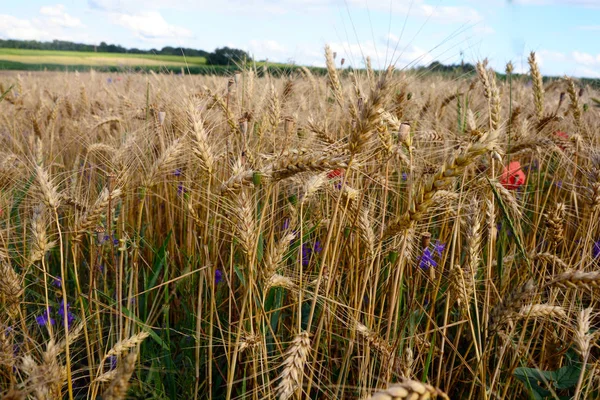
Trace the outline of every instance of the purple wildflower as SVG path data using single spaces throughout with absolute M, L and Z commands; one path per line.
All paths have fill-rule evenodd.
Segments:
M 596 259 L 600 257 L 600 240 L 598 240 L 594 242 L 592 250 L 592 254 L 594 259 Z
M 61 288 L 62 286 L 62 277 L 58 276 L 60 277 L 55 278 L 52 283 L 54 287 Z
M 434 251 L 441 257 L 444 250 L 445 250 L 446 244 L 441 242 L 438 240 L 436 240 L 434 246 Z
M 219 269 L 218 268 L 215 272 L 215 284 L 219 284 L 222 280 L 222 271 Z
M 302 256 L 302 265 L 307 267 L 314 252 L 315 253 L 319 253 L 322 251 L 322 247 L 320 241 L 316 240 L 313 246 L 311 244 L 307 242 L 303 244 L 301 258 Z
M 50 317 L 50 308 L 47 308 L 44 313 L 43 313 L 35 318 L 36 319 L 36 323 L 41 326 L 46 326 L 49 322 L 51 326 L 55 324 L 55 320 L 54 319 Z
M 408 177 L 408 174 L 406 172 L 402 172 L 402 177 L 401 175 L 402 181 L 407 181 Z
M 179 168 L 178 168 L 174 171 L 173 175 L 176 177 L 180 177 L 182 174 L 182 170 Z
M 69 327 L 71 327 L 72 323 L 74 322 L 75 318 L 74 314 L 70 312 L 70 303 L 67 303 L 66 308 L 66 315 L 68 326 Z M 64 320 L 65 318 L 65 314 L 64 303 L 60 302 L 59 306 L 58 311 L 59 316 Z
M 316 240 L 313 248 L 313 252 L 318 253 L 320 253 L 322 251 L 322 247 L 320 241 L 318 240 Z
M 419 266 L 421 269 L 425 269 L 434 268 L 438 266 L 437 262 L 433 259 L 433 254 L 429 248 L 425 248 L 419 262 Z
M 290 224 L 290 220 L 289 218 L 285 218 L 283 224 L 283 230 L 286 231 L 289 229 Z
M 186 193 L 187 193 L 187 189 L 184 187 L 182 183 L 179 183 L 177 189 L 177 193 L 180 197 L 181 196 Z
M 112 83 L 112 78 L 107 78 L 107 83 L 110 83 L 108 84 Z
M 117 357 L 114 355 L 112 355 L 108 357 L 108 360 L 110 364 L 109 369 L 109 370 L 113 371 L 112 370 L 116 369 L 117 365 Z

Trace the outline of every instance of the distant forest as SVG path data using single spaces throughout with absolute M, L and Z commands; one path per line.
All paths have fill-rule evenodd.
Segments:
M 205 57 L 208 65 L 227 65 L 242 60 L 251 61 L 251 57 L 245 51 L 238 49 L 226 47 L 219 48 L 212 52 L 197 49 L 167 46 L 160 49 L 143 50 L 135 48 L 128 48 L 118 45 L 102 42 L 98 45 L 84 44 L 67 41 L 55 40 L 48 42 L 43 42 L 32 40 L 4 40 L 0 39 L 0 48 L 43 50 L 73 51 L 88 52 L 126 53 L 133 54 L 166 55 L 170 55 L 194 57 L 194 56 Z

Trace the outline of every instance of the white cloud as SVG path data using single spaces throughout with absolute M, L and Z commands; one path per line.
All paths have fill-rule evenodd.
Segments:
M 111 16 L 113 23 L 124 27 L 134 33 L 138 38 L 149 41 L 158 41 L 166 39 L 175 39 L 190 38 L 194 36 L 191 30 L 174 25 L 169 24 L 158 11 L 145 11 L 140 13 L 132 15 L 119 13 L 112 13 Z
M 357 7 L 363 8 L 367 6 L 371 9 L 376 9 L 388 12 L 391 7 L 392 12 L 414 16 L 429 18 L 441 23 L 474 23 L 482 21 L 484 19 L 479 12 L 473 8 L 465 6 L 441 6 L 437 1 L 432 4 L 428 3 L 423 0 L 401 1 L 394 1 L 390 3 L 390 0 L 372 0 L 367 2 L 364 0 L 346 0 L 351 4 Z
M 387 64 L 394 63 L 396 68 L 411 67 L 417 65 L 427 65 L 434 60 L 433 56 L 428 52 L 416 45 L 397 42 L 397 37 L 390 35 L 390 40 L 389 47 L 387 47 L 387 39 L 382 39 L 379 43 L 369 40 L 358 43 L 340 42 L 336 42 L 330 43 L 331 50 L 337 53 L 336 63 L 343 58 L 346 60 L 345 65 L 350 65 L 356 68 L 363 68 L 366 57 L 369 57 L 374 68 L 385 68 Z M 322 50 L 313 64 L 313 65 L 324 66 L 324 53 Z
M 588 53 L 576 51 L 573 51 L 572 54 L 574 60 L 579 64 L 585 65 L 588 66 L 596 64 L 600 64 L 600 55 L 596 57 Z
M 536 52 L 536 61 L 540 67 L 547 66 L 547 63 L 563 62 L 566 61 L 566 55 L 560 52 L 548 50 L 540 50 Z
M 490 35 L 496 33 L 496 32 L 490 25 L 482 24 L 478 24 L 473 27 L 473 31 L 475 34 L 482 35 Z
M 264 59 L 268 58 L 272 60 L 282 61 L 286 61 L 285 58 L 290 55 L 288 49 L 284 46 L 278 42 L 274 40 L 250 40 L 249 45 L 247 49 L 251 55 L 252 55 L 257 59 Z
M 577 76 L 581 76 L 595 78 L 600 78 L 600 69 L 595 69 L 586 67 L 582 67 L 580 66 L 575 68 L 573 75 Z
M 600 31 L 600 25 L 589 25 L 587 26 L 579 26 L 578 28 L 579 30 L 590 31 Z
M 59 4 L 52 6 L 45 6 L 40 8 L 40 14 L 44 16 L 44 17 L 42 22 L 56 26 L 60 27 L 69 28 L 80 28 L 84 27 L 84 26 L 79 19 L 72 16 L 65 12 L 65 6 L 61 4 Z
M 0 14 L 0 37 L 9 39 L 32 40 L 48 40 L 49 32 L 36 26 L 30 20 L 20 19 L 13 16 Z
M 524 5 L 562 5 L 579 7 L 594 8 L 600 8 L 600 2 L 597 0 L 513 0 L 514 3 Z

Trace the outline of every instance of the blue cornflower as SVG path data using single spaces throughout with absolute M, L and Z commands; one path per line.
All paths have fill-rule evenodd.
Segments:
M 55 287 L 60 288 L 62 287 L 62 277 L 58 276 L 60 277 L 55 278 L 52 283 Z
M 218 268 L 215 272 L 215 284 L 219 284 L 222 280 L 222 271 L 219 269 Z
M 444 250 L 445 250 L 446 244 L 441 242 L 438 240 L 436 240 L 434 246 L 434 251 L 437 252 L 438 256 L 440 256 L 441 257 Z
M 70 328 L 72 324 L 75 319 L 75 315 L 70 312 L 70 303 L 67 303 L 66 310 L 66 316 L 68 325 Z M 59 306 L 58 311 L 59 316 L 64 320 L 65 318 L 65 314 L 64 303 L 60 302 Z
M 184 187 L 182 183 L 179 183 L 177 189 L 177 193 L 180 197 L 181 196 L 186 193 L 187 193 L 187 189 Z
M 593 259 L 596 259 L 600 257 L 600 240 L 596 240 L 593 245 L 592 252 Z
M 427 269 L 437 267 L 437 262 L 433 259 L 433 254 L 429 248 L 425 248 L 419 262 L 419 267 L 422 269 Z
M 54 319 L 50 317 L 50 308 L 47 308 L 44 313 L 43 313 L 35 318 L 36 319 L 36 323 L 41 326 L 46 326 L 49 322 L 51 326 L 55 324 L 55 320 Z
M 406 172 L 402 172 L 401 179 L 402 177 L 402 181 L 407 181 L 408 178 L 408 174 Z
M 112 355 L 108 357 L 109 364 L 110 362 L 109 370 L 113 370 L 116 369 L 117 365 L 117 357 L 114 355 Z
M 320 241 L 318 240 L 316 240 L 313 248 L 313 252 L 318 253 L 320 253 L 322 251 L 322 247 Z
M 178 168 L 174 171 L 173 175 L 176 177 L 180 177 L 182 173 L 182 170 L 179 168 Z
M 320 241 L 316 240 L 313 246 L 310 243 L 306 242 L 303 244 L 302 249 L 302 265 L 304 266 L 308 266 L 310 259 L 314 252 L 315 253 L 319 253 L 322 251 L 322 247 Z

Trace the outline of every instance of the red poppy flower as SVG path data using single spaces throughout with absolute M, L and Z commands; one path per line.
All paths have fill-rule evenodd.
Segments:
M 559 138 L 566 140 L 569 140 L 569 136 L 566 132 L 562 131 L 556 131 L 554 134 Z
M 514 190 L 525 183 L 526 177 L 524 173 L 521 168 L 520 162 L 516 161 L 509 162 L 508 170 L 506 167 L 503 172 L 499 179 L 501 184 L 507 189 Z
M 343 170 L 341 169 L 336 169 L 331 171 L 327 174 L 327 178 L 329 179 L 332 179 L 337 178 L 343 175 Z
M 557 146 L 563 150 L 563 152 L 566 148 L 565 144 L 569 142 L 569 134 L 563 131 L 555 131 L 554 134 L 557 140 Z

